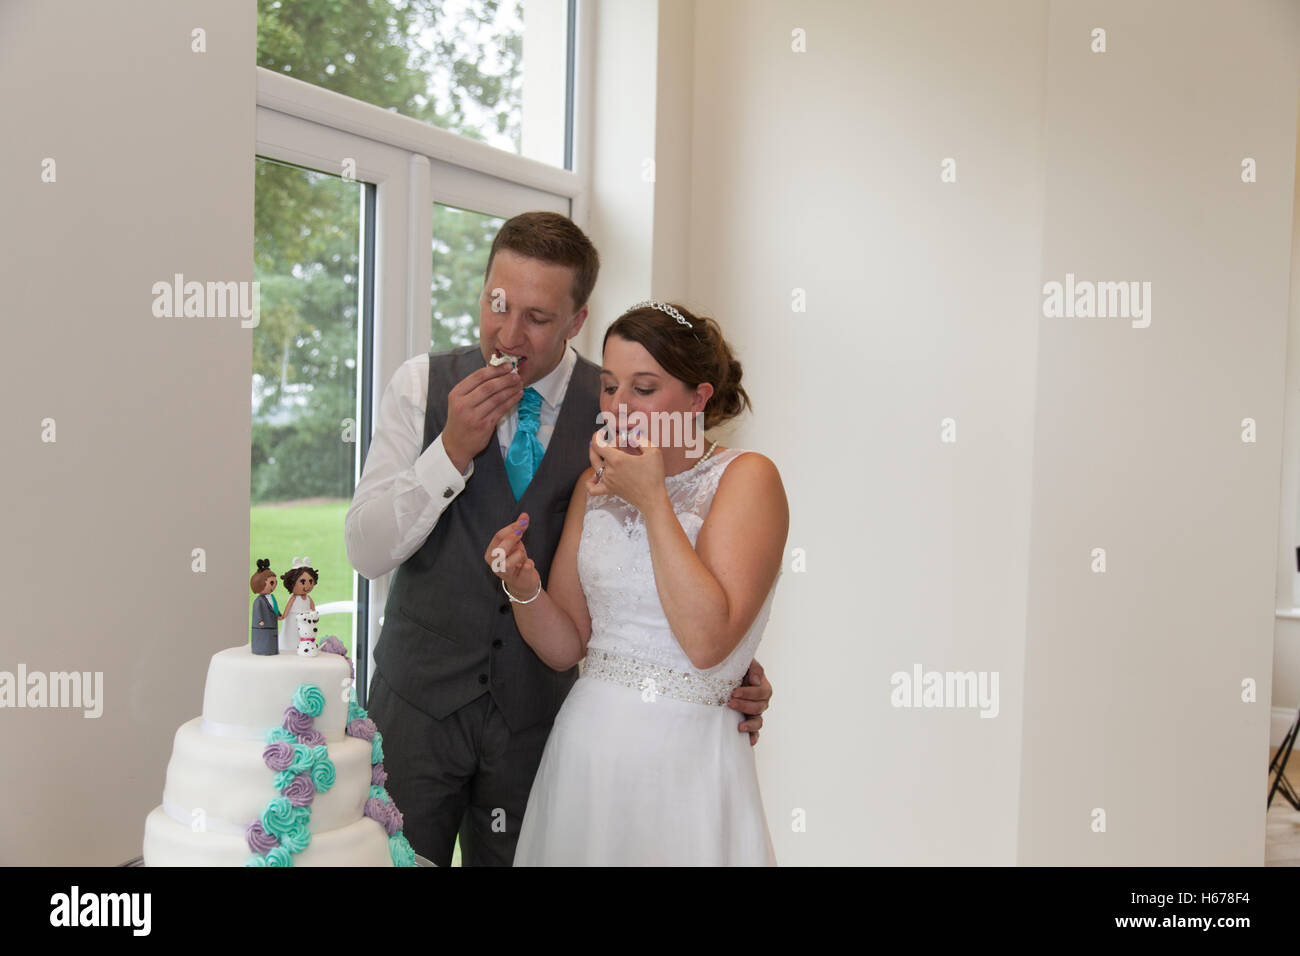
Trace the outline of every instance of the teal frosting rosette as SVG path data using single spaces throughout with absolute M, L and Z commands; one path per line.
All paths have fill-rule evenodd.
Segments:
M 316 792 L 321 793 L 327 792 L 335 782 L 336 773 L 335 768 L 328 755 L 327 747 L 321 746 L 313 749 L 315 757 L 308 771 Z
M 293 706 L 299 711 L 312 717 L 320 716 L 323 711 L 325 703 L 325 696 L 319 687 L 309 684 L 303 684 L 295 692 L 293 696 Z

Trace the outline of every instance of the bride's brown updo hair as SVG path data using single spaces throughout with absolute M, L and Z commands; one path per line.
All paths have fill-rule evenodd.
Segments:
M 679 304 L 664 303 L 678 312 L 692 325 L 690 329 L 662 310 L 646 305 L 631 308 L 608 327 L 602 343 L 602 351 L 610 336 L 615 335 L 641 345 L 668 374 L 681 381 L 692 390 L 702 383 L 709 382 L 715 390 L 704 408 L 704 429 L 710 429 L 738 415 L 753 404 L 741 385 L 742 367 L 724 338 L 717 322 L 708 317 L 695 315 Z

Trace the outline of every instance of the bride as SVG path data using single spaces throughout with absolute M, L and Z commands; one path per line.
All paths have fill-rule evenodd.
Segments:
M 748 736 L 736 733 L 734 714 L 725 704 L 748 670 L 769 614 L 788 530 L 788 505 L 777 468 L 763 455 L 709 443 L 695 426 L 702 417 L 705 430 L 739 414 L 750 402 L 740 384 L 741 368 L 713 320 L 655 301 L 633 307 L 606 330 L 603 353 L 601 410 L 605 422 L 630 421 L 631 434 L 611 444 L 600 429 L 591 441 L 591 466 L 575 486 L 546 590 L 526 549 L 527 513 L 495 535 L 485 556 L 509 595 L 519 631 L 541 660 L 559 672 L 586 660 L 554 723 L 532 786 L 514 860 L 516 865 L 775 865 Z M 645 426 L 672 421 L 674 429 Z

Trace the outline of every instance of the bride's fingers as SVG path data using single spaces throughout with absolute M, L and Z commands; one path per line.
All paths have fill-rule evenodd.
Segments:
M 591 450 L 603 460 L 635 457 L 616 443 L 612 443 L 606 440 L 604 430 L 600 429 L 594 436 L 590 446 Z M 628 435 L 629 441 L 632 437 Z
M 512 565 L 516 566 L 527 559 L 526 548 L 521 539 L 514 534 L 510 529 L 504 529 L 493 540 L 484 556 L 485 560 L 496 575 L 501 576 L 508 573 Z
M 504 547 L 508 549 L 510 545 L 521 539 L 529 524 L 529 516 L 524 511 L 516 521 L 497 532 L 490 543 L 487 551 L 487 555 L 490 561 L 491 552 L 498 547 Z
M 526 551 L 521 544 L 517 544 L 508 551 L 500 549 L 497 554 L 490 559 L 490 565 L 493 572 L 497 577 L 508 580 L 514 577 L 528 561 Z
M 508 529 L 504 529 L 494 536 L 484 554 L 484 559 L 491 564 L 498 558 L 503 558 L 508 555 L 517 543 L 522 543 Z
M 506 558 L 504 570 L 500 576 L 507 579 L 513 578 L 522 567 L 526 560 L 526 555 L 523 554 L 521 550 L 517 549 Z

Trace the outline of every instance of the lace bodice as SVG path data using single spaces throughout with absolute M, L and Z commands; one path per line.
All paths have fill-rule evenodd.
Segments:
M 658 596 L 645 523 L 639 511 L 615 495 L 588 496 L 578 554 L 578 571 L 593 626 L 588 649 L 606 651 L 679 670 L 687 670 L 732 682 L 744 676 L 754 656 L 768 618 L 776 586 L 775 581 L 745 637 L 725 660 L 703 672 L 694 668 L 671 631 Z M 728 449 L 683 472 L 665 478 L 672 506 L 693 547 L 708 513 L 720 479 L 728 464 L 745 451 L 741 449 Z

